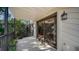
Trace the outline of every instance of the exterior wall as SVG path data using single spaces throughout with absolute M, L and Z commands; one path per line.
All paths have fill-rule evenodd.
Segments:
M 68 15 L 68 19 L 63 21 L 62 22 L 62 32 L 63 46 L 63 50 L 64 50 L 68 51 L 66 50 L 71 51 L 79 51 L 79 8 L 70 8 L 66 10 L 65 10 Z
M 64 9 L 57 10 L 57 51 L 62 51 L 63 49 L 63 45 L 62 32 L 62 27 L 63 29 L 62 24 L 61 16 L 64 10 L 69 9 L 70 8 L 62 8 Z
M 60 51 L 62 50 L 62 23 L 60 15 L 61 15 L 62 11 L 63 10 L 57 12 L 57 50 Z
M 57 13 L 58 16 L 57 19 L 57 48 L 58 46 L 57 50 L 62 51 L 62 50 L 65 51 L 79 51 L 79 8 L 67 8 L 57 11 L 58 15 Z M 65 11 L 67 14 L 67 18 L 68 16 L 67 20 L 62 20 L 61 18 L 61 14 Z

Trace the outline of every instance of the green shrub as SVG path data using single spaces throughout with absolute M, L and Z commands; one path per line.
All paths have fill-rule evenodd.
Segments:
M 8 44 L 8 50 L 11 51 L 16 51 L 16 39 L 13 39 L 9 41 Z

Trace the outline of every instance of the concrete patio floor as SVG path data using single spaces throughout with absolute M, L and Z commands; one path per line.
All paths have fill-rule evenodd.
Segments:
M 17 46 L 16 50 L 19 51 L 56 51 L 56 50 L 48 45 L 45 45 L 45 46 L 41 44 L 40 45 L 40 41 L 39 43 L 34 37 L 25 37 L 27 38 L 20 39 L 17 41 L 17 45 L 16 48 Z

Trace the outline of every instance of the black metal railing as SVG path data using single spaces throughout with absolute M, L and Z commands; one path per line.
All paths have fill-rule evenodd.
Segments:
M 14 38 L 14 32 L 11 33 L 3 35 L 0 36 L 0 51 L 7 51 L 9 46 L 8 47 L 8 42 Z

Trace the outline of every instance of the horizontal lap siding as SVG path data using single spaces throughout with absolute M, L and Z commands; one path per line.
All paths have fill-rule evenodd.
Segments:
M 75 37 L 75 36 L 68 34 L 70 33 L 63 32 L 63 39 L 74 41 L 74 43 L 78 43 L 79 45 L 79 37 Z
M 66 44 L 66 46 L 63 46 L 63 50 L 66 51 L 66 50 L 69 51 L 75 51 L 73 50 L 79 51 L 79 44 L 73 41 L 67 37 L 66 39 L 65 37 L 63 42 L 67 43 Z M 67 39 L 68 39 L 68 40 L 67 41 Z
M 62 25 L 64 25 L 62 31 L 70 34 L 74 36 L 79 37 L 79 25 L 77 25 L 67 24 L 68 26 L 64 26 L 67 25 L 65 24 Z
M 79 26 L 79 19 L 68 19 L 65 21 L 62 22 L 65 23 L 73 25 L 75 24 L 76 26 L 78 24 Z
M 71 8 L 67 10 L 66 10 L 68 17 L 68 19 L 67 20 L 63 20 L 62 23 L 62 32 L 63 46 L 63 50 L 79 50 L 79 8 Z

